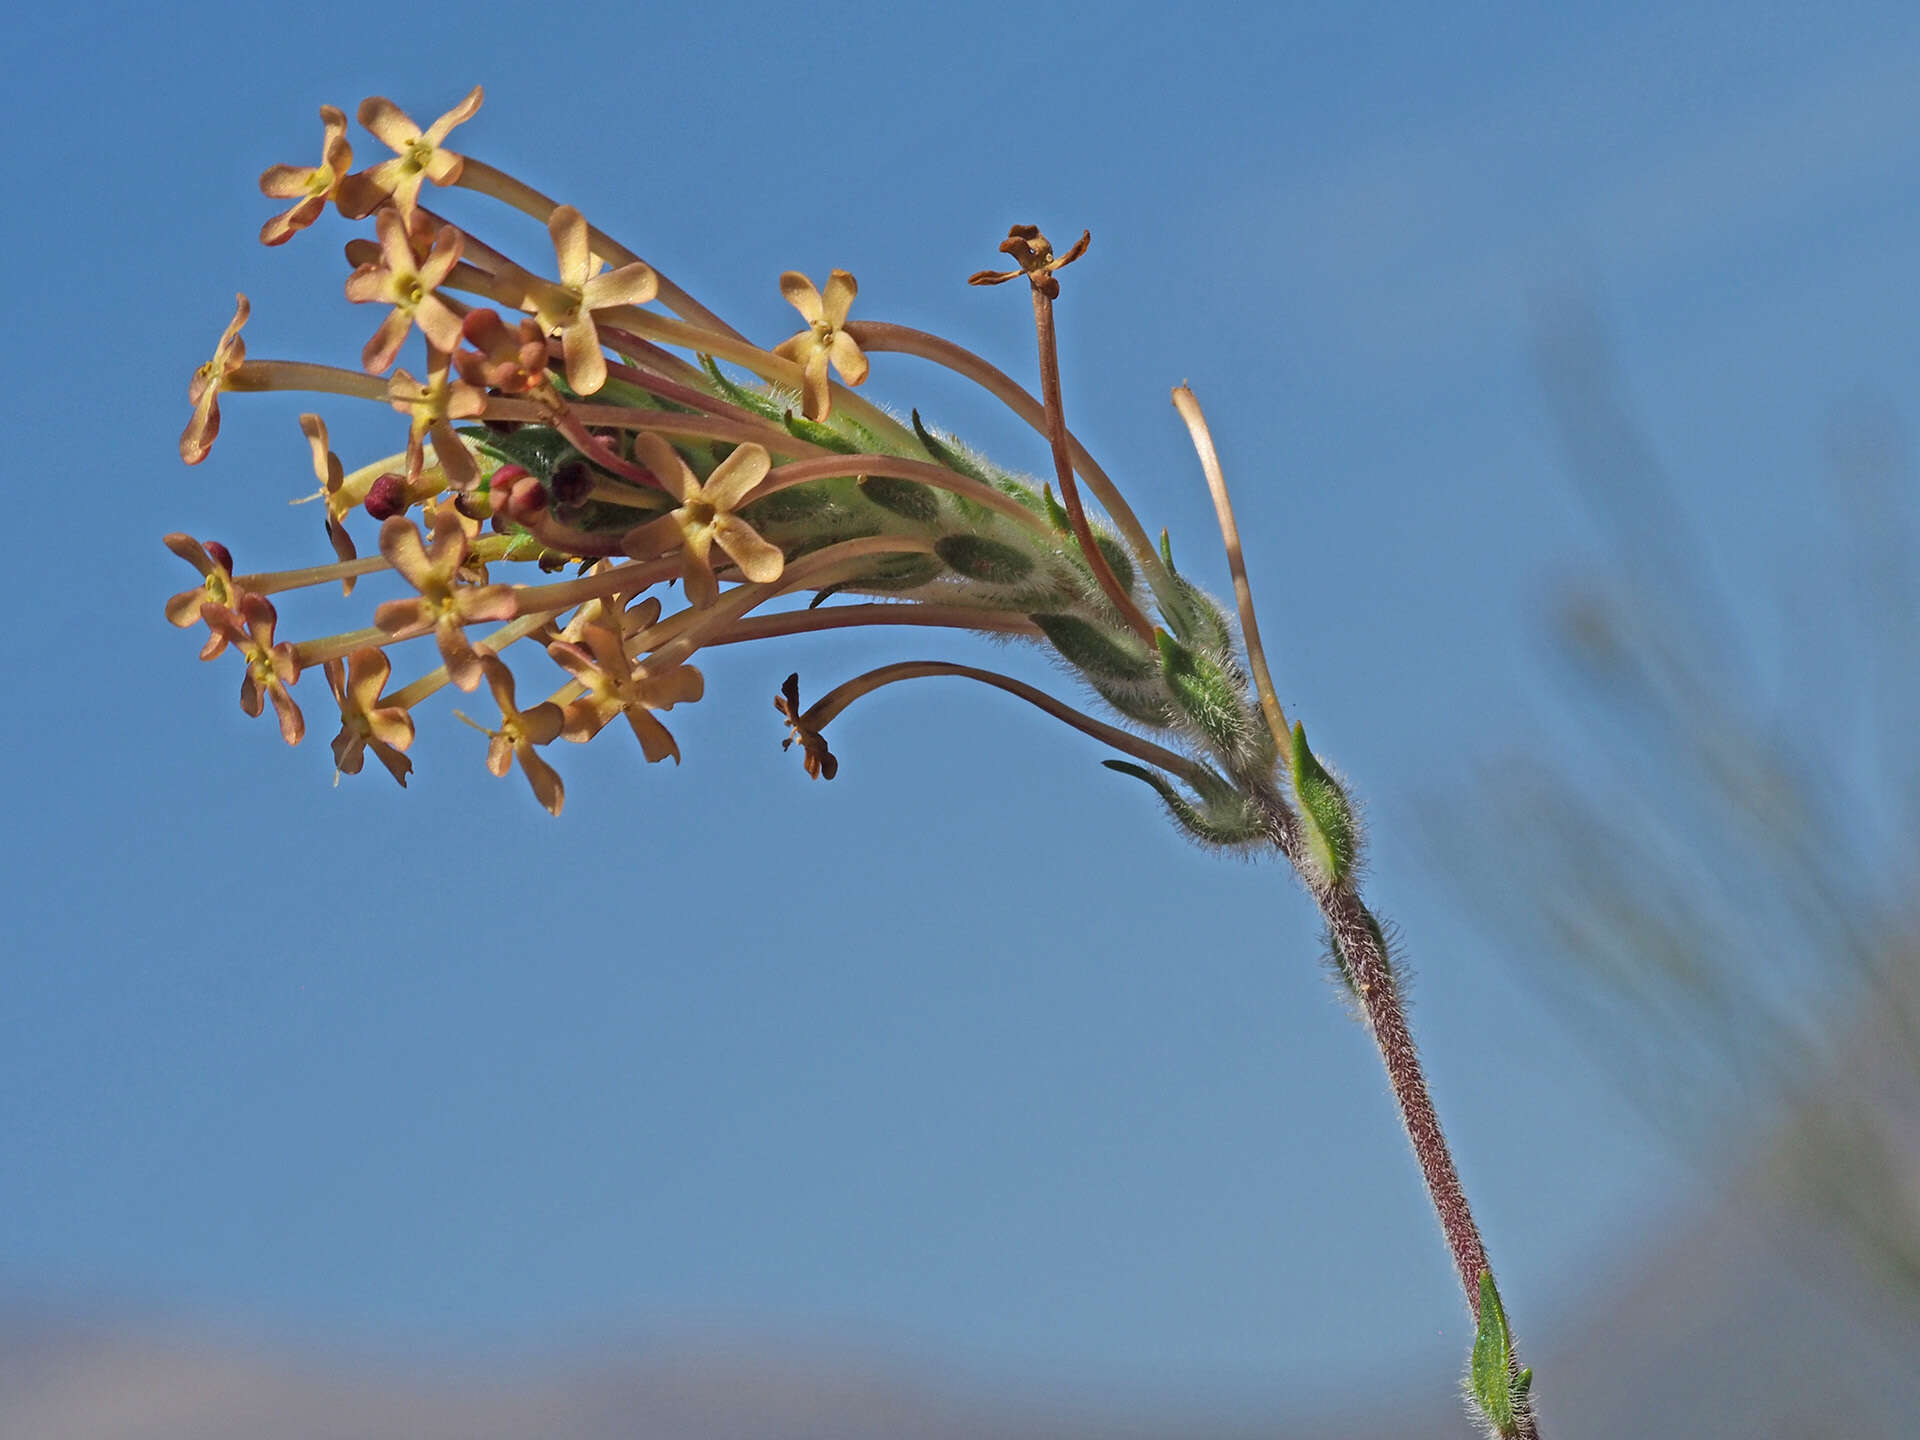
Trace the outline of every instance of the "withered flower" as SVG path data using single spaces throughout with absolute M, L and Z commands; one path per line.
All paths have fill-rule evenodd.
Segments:
M 464 236 L 450 225 L 439 228 L 425 261 L 417 259 L 406 221 L 391 207 L 384 207 L 375 214 L 381 258 L 357 266 L 345 284 L 346 299 L 355 303 L 385 303 L 394 307 L 363 349 L 362 362 L 367 373 L 382 373 L 393 364 L 408 333 L 416 324 L 436 351 L 451 352 L 460 344 L 462 316 L 435 292 L 459 260 Z
M 803 766 L 810 778 L 824 778 L 830 781 L 837 775 L 838 760 L 831 752 L 823 735 L 803 722 L 803 709 L 800 703 L 797 671 L 787 677 L 773 703 L 776 710 L 785 720 L 790 733 L 782 742 L 783 750 L 789 749 L 797 740 L 803 747 Z
M 252 718 L 264 712 L 263 698 L 271 698 L 283 737 L 289 745 L 298 744 L 304 734 L 304 718 L 286 688 L 296 682 L 302 671 L 291 644 L 274 642 L 278 613 L 265 596 L 242 593 L 238 613 L 224 605 L 204 604 L 202 614 L 211 628 L 239 651 L 247 664 L 240 695 L 242 710 Z
M 608 372 L 592 312 L 616 306 L 644 304 L 654 298 L 659 284 L 652 268 L 638 262 L 600 273 L 600 263 L 590 250 L 588 227 L 580 210 L 566 204 L 555 209 L 547 223 L 557 256 L 560 279 L 558 285 L 541 282 L 529 297 L 541 325 L 561 339 L 568 383 L 579 396 L 591 395 L 603 387 Z
M 370 646 L 354 651 L 344 664 L 339 658 L 325 661 L 324 672 L 340 709 L 341 728 L 331 745 L 337 771 L 357 775 L 363 768 L 365 751 L 369 748 L 404 789 L 413 764 L 402 752 L 411 745 L 416 730 L 411 715 L 404 707 L 380 705 L 381 694 L 391 674 L 391 662 L 382 650 Z
M 324 126 L 322 164 L 310 168 L 276 164 L 263 173 L 258 181 L 261 192 L 271 198 L 296 200 L 294 206 L 264 223 L 259 237 L 268 246 L 280 245 L 317 220 L 346 177 L 352 162 L 352 147 L 346 136 L 347 121 L 342 111 L 332 106 L 319 107 Z
M 424 133 L 402 110 L 382 96 L 364 99 L 357 112 L 360 123 L 396 153 L 394 157 L 346 179 L 337 192 L 342 213 L 353 219 L 364 218 L 389 197 L 405 218 L 412 219 L 422 181 L 431 179 L 438 187 L 456 182 L 464 165 L 463 157 L 441 148 L 450 131 L 476 113 L 483 99 L 482 87 L 476 86 L 458 105 L 441 115 Z
M 1050 300 L 1058 297 L 1059 285 L 1054 273 L 1085 254 L 1090 244 L 1090 232 L 1085 231 L 1066 253 L 1056 256 L 1047 238 L 1033 225 L 1015 225 L 1010 228 L 1008 237 L 998 248 L 1015 259 L 1020 268 L 1006 272 L 980 271 L 969 277 L 969 284 L 979 286 L 997 285 L 1024 275 Z
M 843 269 L 832 270 L 823 298 L 807 275 L 794 271 L 784 272 L 779 281 L 782 293 L 799 312 L 809 327 L 776 347 L 773 353 L 803 366 L 803 415 L 812 420 L 825 420 L 831 412 L 831 391 L 828 374 L 829 363 L 850 387 L 863 383 L 868 373 L 868 361 L 859 346 L 843 328 L 858 287 L 854 277 Z
M 397 639 L 433 632 L 450 679 L 462 690 L 473 691 L 483 676 L 476 652 L 463 633 L 468 622 L 510 619 L 516 612 L 516 600 L 510 586 L 460 584 L 458 576 L 469 555 L 470 540 L 464 519 L 450 506 L 440 510 L 433 520 L 431 544 L 425 544 L 417 527 L 403 515 L 392 516 L 382 524 L 379 545 L 382 555 L 420 594 L 413 598 L 384 602 L 375 609 L 374 624 Z
M 564 802 L 564 786 L 558 774 L 538 753 L 536 747 L 549 743 L 560 735 L 564 721 L 561 708 L 548 700 L 522 712 L 517 705 L 514 676 L 508 666 L 493 652 L 482 647 L 478 652 L 485 676 L 503 718 L 499 730 L 484 730 L 491 737 L 485 765 L 492 774 L 504 778 L 517 758 L 538 801 L 554 816 L 559 816 Z
M 635 456 L 680 504 L 678 509 L 637 526 L 622 538 L 623 551 L 640 559 L 680 549 L 683 581 L 689 601 L 702 608 L 717 599 L 718 588 L 710 558 L 711 547 L 717 543 L 748 579 L 761 584 L 778 579 L 784 568 L 783 553 L 734 512 L 771 468 L 767 449 L 755 443 L 742 443 L 701 483 L 671 444 L 656 434 L 642 433 L 634 441 Z
M 250 305 L 245 294 L 237 294 L 234 314 L 210 358 L 195 371 L 190 381 L 188 397 L 195 410 L 180 438 L 179 449 L 184 462 L 191 465 L 200 463 L 209 453 L 220 427 L 218 396 L 233 375 L 245 362 L 245 343 L 239 334 L 250 314 Z

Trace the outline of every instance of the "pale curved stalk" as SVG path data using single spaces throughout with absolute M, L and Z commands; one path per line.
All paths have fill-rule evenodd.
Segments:
M 659 301 L 687 320 L 734 339 L 745 339 L 722 319 L 696 301 L 661 270 L 589 223 L 588 233 L 591 250 L 616 266 L 644 262 L 657 278 Z M 559 204 L 537 190 L 482 161 L 466 155 L 458 185 L 485 194 L 545 224 Z
M 974 607 L 918 602 L 875 602 L 750 616 L 704 641 L 707 647 L 851 627 L 902 625 L 921 627 L 968 629 L 984 633 L 1005 634 L 1039 639 L 1044 633 L 1024 615 L 982 610 Z
M 913 678 L 951 676 L 971 679 L 1018 696 L 1068 725 L 1116 749 L 1195 784 L 1204 784 L 1213 778 L 1194 761 L 1125 730 L 1089 716 L 1029 684 L 992 671 L 947 662 L 915 661 L 883 666 L 840 684 L 807 709 L 800 724 L 819 732 L 854 701 L 886 685 Z
M 519 616 L 474 644 L 476 649 L 485 648 L 497 654 L 512 644 L 536 631 L 556 616 L 556 610 Z M 384 700 L 384 704 L 410 708 L 445 687 L 451 680 L 443 664 L 430 670 Z
M 233 576 L 235 588 L 255 594 L 267 595 L 369 574 L 390 567 L 385 558 L 377 554 L 323 565 L 282 571 L 244 574 Z
M 873 476 L 916 481 L 942 489 L 999 513 L 1052 544 L 1056 534 L 1044 520 L 1003 492 L 943 466 L 888 455 L 831 453 L 822 458 L 797 461 L 774 468 L 753 490 L 744 504 L 814 480 L 850 475 Z
M 1264 716 L 1280 755 L 1290 754 L 1290 731 L 1269 671 L 1261 640 L 1237 527 L 1218 454 L 1196 396 L 1185 383 L 1172 391 L 1172 402 L 1189 431 L 1208 484 L 1228 560 L 1243 637 Z
M 910 354 L 942 366 L 976 382 L 1044 437 L 1049 432 L 1045 407 L 1013 379 L 981 357 L 952 342 L 926 332 L 888 322 L 849 322 L 844 330 L 865 350 Z M 1074 470 L 1085 480 L 1150 577 L 1160 582 L 1152 585 L 1157 594 L 1172 591 L 1162 560 L 1142 525 L 1116 485 L 1078 439 L 1068 432 L 1066 440 Z

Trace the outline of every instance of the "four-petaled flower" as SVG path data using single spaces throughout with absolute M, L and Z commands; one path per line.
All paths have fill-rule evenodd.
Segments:
M 338 201 L 343 214 L 356 219 L 366 217 L 388 196 L 404 217 L 412 219 L 422 181 L 430 179 L 440 187 L 457 181 L 465 164 L 463 157 L 441 148 L 449 132 L 477 112 L 483 97 L 482 87 L 476 86 L 459 104 L 442 115 L 424 132 L 390 100 L 375 96 L 363 101 L 357 112 L 360 123 L 396 153 L 394 157 L 346 180 L 339 189 Z
M 658 284 L 654 270 L 639 261 L 608 272 L 600 272 L 600 261 L 591 253 L 588 227 L 579 209 L 564 204 L 553 211 L 547 224 L 556 252 L 560 277 L 558 285 L 540 281 L 527 298 L 542 325 L 561 339 L 568 383 L 578 395 L 591 395 L 603 387 L 608 373 L 592 312 L 617 306 L 643 304 L 655 297 Z
M 245 362 L 245 343 L 239 333 L 250 315 L 250 306 L 245 294 L 238 294 L 234 314 L 210 358 L 195 371 L 190 381 L 188 397 L 195 410 L 180 438 L 179 447 L 182 460 L 189 465 L 198 464 L 207 457 L 220 428 L 218 396 L 233 375 Z
M 271 698 L 283 737 L 289 745 L 298 744 L 304 734 L 304 717 L 286 689 L 300 676 L 301 668 L 291 644 L 274 642 L 277 613 L 265 596 L 249 593 L 241 595 L 238 613 L 224 605 L 206 603 L 201 612 L 208 625 L 239 651 L 247 664 L 240 695 L 242 710 L 252 718 L 263 713 L 263 698 Z
M 359 265 L 346 280 L 345 297 L 355 303 L 383 302 L 394 307 L 363 349 L 362 362 L 367 373 L 382 373 L 392 365 L 408 333 L 416 323 L 434 350 L 451 353 L 460 343 L 462 315 L 434 292 L 458 262 L 464 241 L 460 232 L 451 226 L 440 227 L 426 259 L 417 259 L 406 222 L 393 207 L 384 207 L 375 215 L 381 258 Z
M 1090 244 L 1090 231 L 1085 232 L 1066 253 L 1056 256 L 1047 238 L 1033 225 L 1011 226 L 1008 237 L 998 248 L 1015 259 L 1020 268 L 1006 272 L 980 271 L 969 277 L 969 284 L 978 286 L 997 285 L 1024 275 L 1030 279 L 1035 289 L 1051 300 L 1058 297 L 1060 287 L 1054 273 L 1084 255 Z
M 709 551 L 716 543 L 749 580 L 763 584 L 778 579 L 784 567 L 784 555 L 734 511 L 771 468 L 766 448 L 751 442 L 740 445 L 701 483 L 672 445 L 658 435 L 644 432 L 635 438 L 635 456 L 680 504 L 678 509 L 629 530 L 621 541 L 624 552 L 637 558 L 648 558 L 680 548 L 684 593 L 697 608 L 711 604 L 719 594 Z
M 424 461 L 423 440 L 431 437 L 439 465 L 446 475 L 448 487 L 457 491 L 472 490 L 479 478 L 477 463 L 452 427 L 451 420 L 478 417 L 485 409 L 485 393 L 463 380 L 449 382 L 451 352 L 430 349 L 427 379 L 423 384 L 404 369 L 396 370 L 388 382 L 388 398 L 393 408 L 411 416 L 407 464 L 409 482 L 420 474 Z
M 576 677 L 587 693 L 565 707 L 563 734 L 568 741 L 589 741 L 617 714 L 625 714 L 649 764 L 671 756 L 678 764 L 680 754 L 671 733 L 650 712 L 697 701 L 704 695 L 704 679 L 698 668 L 678 663 L 653 668 L 645 661 L 636 663 L 627 656 L 621 637 L 604 625 L 588 625 L 582 629 L 580 643 L 558 642 L 547 647 L 552 658 Z M 638 608 L 652 607 L 657 615 L 657 600 Z
M 807 275 L 794 271 L 784 272 L 779 281 L 782 293 L 799 312 L 809 327 L 776 347 L 773 353 L 803 366 L 803 415 L 812 420 L 825 420 L 831 412 L 831 391 L 828 373 L 829 362 L 849 386 L 859 386 L 868 376 L 868 361 L 857 343 L 843 328 L 858 287 L 854 277 L 846 270 L 832 270 L 823 298 Z
M 536 747 L 550 742 L 560 735 L 564 723 L 561 707 L 547 700 L 523 712 L 517 706 L 514 676 L 508 666 L 491 651 L 482 647 L 478 654 L 487 680 L 502 717 L 500 729 L 485 731 L 491 737 L 485 765 L 494 776 L 505 777 L 517 757 L 537 800 L 554 816 L 559 816 L 564 802 L 564 787 L 558 774 L 537 752 Z
M 774 707 L 784 718 L 790 733 L 782 742 L 783 750 L 789 749 L 797 740 L 802 746 L 804 769 L 810 778 L 833 780 L 837 774 L 838 762 L 819 731 L 805 723 L 799 697 L 798 672 L 789 675 L 774 700 Z
M 269 247 L 285 243 L 292 235 L 314 223 L 345 180 L 352 161 L 352 148 L 346 137 L 347 122 L 343 113 L 334 106 L 321 106 L 319 112 L 324 124 L 323 157 L 320 166 L 300 167 L 282 164 L 271 167 L 259 177 L 260 192 L 271 198 L 296 200 L 294 206 L 264 223 L 259 239 Z
M 410 713 L 402 706 L 381 706 L 381 694 L 391 673 L 391 663 L 383 651 L 369 646 L 352 652 L 345 663 L 338 659 L 328 659 L 323 670 L 340 709 L 341 728 L 331 745 L 337 771 L 356 775 L 363 769 L 365 752 L 369 747 L 403 789 L 413 764 L 402 752 L 411 745 L 416 730 Z
M 321 499 L 326 505 L 325 529 L 338 561 L 347 562 L 357 558 L 357 547 L 342 520 L 347 507 L 344 497 L 344 468 L 337 455 L 330 450 L 327 427 L 321 416 L 307 412 L 299 417 L 300 428 L 309 441 L 315 474 L 321 483 L 321 489 L 304 500 Z M 351 595 L 357 578 L 349 575 L 342 578 L 342 595 Z
M 232 609 L 238 605 L 240 592 L 233 579 L 231 553 L 219 542 L 202 542 L 184 533 L 172 533 L 163 537 L 163 543 L 175 554 L 195 567 L 204 578 L 201 586 L 173 595 L 166 603 L 165 612 L 168 620 L 177 627 L 186 628 L 204 620 L 203 607 L 211 603 Z M 202 660 L 214 659 L 227 648 L 227 639 L 219 630 L 213 630 L 200 653 Z
M 375 610 L 374 625 L 398 639 L 434 632 L 449 678 L 462 690 L 473 691 L 483 676 L 476 652 L 464 634 L 464 625 L 472 621 L 510 619 L 516 612 L 516 600 L 511 586 L 460 584 L 459 574 L 468 557 L 470 543 L 465 521 L 450 505 L 434 516 L 431 544 L 423 544 L 420 532 L 405 515 L 393 515 L 382 524 L 378 546 L 391 565 L 420 593 L 416 597 L 381 603 Z

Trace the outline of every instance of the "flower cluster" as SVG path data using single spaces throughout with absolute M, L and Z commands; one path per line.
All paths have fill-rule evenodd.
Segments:
M 701 650 L 856 625 L 964 629 L 1044 644 L 1122 723 L 1099 719 L 1019 679 L 947 660 L 896 660 L 846 681 L 804 707 L 796 674 L 773 701 L 809 777 L 832 780 L 841 767 L 823 732 L 855 700 L 898 681 L 964 677 L 1027 701 L 1122 755 L 1106 764 L 1149 785 L 1182 830 L 1210 846 L 1279 850 L 1306 882 L 1326 922 L 1330 955 L 1379 1045 L 1479 1328 L 1472 1387 L 1494 1434 L 1535 1440 L 1527 1387 L 1406 1030 L 1383 930 L 1353 888 L 1361 833 L 1343 788 L 1286 720 L 1267 670 L 1221 467 L 1195 397 L 1183 386 L 1173 392 L 1211 491 L 1234 582 L 1239 635 L 1222 607 L 1177 572 L 1165 531 L 1156 547 L 1116 485 L 1066 427 L 1053 324 L 1063 270 L 1089 253 L 1088 234 L 1059 254 L 1036 226 L 1014 225 L 1000 248 L 1019 268 L 973 275 L 980 287 L 1028 279 L 1036 329 L 1041 398 L 960 345 L 904 325 L 853 318 L 855 277 L 835 268 L 823 290 L 797 271 L 778 279 L 803 328 L 766 349 L 741 334 L 586 217 L 447 143 L 482 105 L 478 87 L 424 130 L 386 98 L 365 100 L 358 119 L 392 154 L 356 173 L 343 112 L 324 106 L 320 164 L 269 168 L 260 190 L 292 205 L 263 226 L 261 241 L 281 246 L 332 209 L 373 229 L 347 245 L 346 300 L 383 309 L 355 367 L 252 357 L 242 337 L 247 298 L 190 381 L 181 459 L 202 463 L 219 435 L 223 395 L 284 389 L 368 402 L 406 417 L 403 445 L 351 471 L 331 450 L 324 417 L 301 416 L 334 561 L 285 571 L 239 571 L 224 545 L 173 534 L 165 542 L 200 578 L 164 607 L 175 626 L 204 628 L 203 660 L 240 657 L 242 710 L 257 717 L 270 705 L 289 745 L 306 733 L 296 683 L 318 667 L 339 706 L 335 774 L 361 774 L 368 751 L 404 787 L 419 705 L 445 686 L 490 691 L 499 720 L 477 722 L 492 775 L 519 768 L 539 804 L 559 815 L 565 798 L 552 747 L 629 729 L 648 764 L 681 755 L 662 715 L 702 699 Z M 1046 438 L 1054 473 L 1045 484 L 1008 472 L 910 413 L 907 422 L 855 394 L 880 353 L 913 355 L 969 378 Z M 553 273 L 523 265 L 430 209 L 426 184 L 484 195 L 547 226 Z M 384 575 L 409 592 L 374 605 L 369 625 L 287 640 L 275 595 Z M 439 662 L 390 690 L 395 652 L 431 635 Z M 365 555 L 349 523 L 379 527 Z M 398 361 L 417 336 L 419 378 Z
M 294 689 L 305 670 L 323 670 L 339 708 L 335 769 L 358 775 L 368 751 L 404 786 L 418 705 L 441 688 L 489 689 L 499 711 L 485 759 L 496 776 L 518 767 L 542 805 L 558 814 L 565 787 L 545 753 L 558 742 L 588 742 L 622 717 L 648 763 L 681 756 L 663 715 L 703 696 L 697 653 L 711 646 L 848 626 L 916 625 L 1020 636 L 1051 646 L 1128 725 L 1107 723 L 991 672 L 926 660 L 880 667 L 802 708 L 795 676 L 775 701 L 812 777 L 832 779 L 839 766 L 821 731 L 852 699 L 900 678 L 962 674 L 1022 695 L 1126 754 L 1190 832 L 1220 844 L 1260 840 L 1248 793 L 1274 776 L 1284 749 L 1263 719 L 1225 613 L 1175 572 L 1103 471 L 1067 436 L 1050 371 L 1046 406 L 980 357 L 917 329 L 851 318 L 858 284 L 840 268 L 820 287 L 796 271 L 778 279 L 803 328 L 766 348 L 742 336 L 569 204 L 555 202 L 448 143 L 482 105 L 478 88 L 424 129 L 386 98 L 365 100 L 358 119 L 392 154 L 355 173 L 344 113 L 324 106 L 320 164 L 269 168 L 260 189 L 293 205 L 263 227 L 262 242 L 280 246 L 333 210 L 373 232 L 349 242 L 345 298 L 381 314 L 354 368 L 251 357 L 241 336 L 247 299 L 191 382 L 182 459 L 204 461 L 218 433 L 223 393 L 292 389 L 389 406 L 407 421 L 395 453 L 350 471 L 332 451 L 322 415 L 301 416 L 335 561 L 294 570 L 238 573 L 225 547 L 176 534 L 166 540 L 202 580 L 166 605 L 175 625 L 205 627 L 204 659 L 239 652 L 247 713 L 273 708 L 289 744 L 305 733 Z M 856 395 L 875 352 L 914 354 L 972 378 L 1074 457 L 1046 486 L 1004 470 L 912 415 L 906 422 Z M 290 641 L 280 637 L 275 595 L 385 572 L 406 586 L 358 628 Z M 543 222 L 553 242 L 549 268 L 517 261 L 435 212 L 428 183 L 481 194 Z M 1016 226 L 1002 248 L 1022 270 L 974 277 L 983 284 L 1026 274 L 1049 303 L 1059 294 L 1058 269 L 1087 252 L 1087 236 L 1059 257 L 1034 226 Z M 389 690 L 398 651 L 431 635 L 439 663 Z M 523 706 L 533 675 L 508 668 L 513 657 L 544 657 L 551 691 Z M 1078 500 L 1084 484 L 1109 517 L 1088 522 Z M 351 533 L 358 513 L 376 528 L 371 546 Z M 664 603 L 676 580 L 685 604 Z

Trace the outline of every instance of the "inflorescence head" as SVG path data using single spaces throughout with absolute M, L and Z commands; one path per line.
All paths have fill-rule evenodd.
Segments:
M 350 471 L 331 450 L 323 417 L 302 415 L 334 562 L 278 572 L 236 573 L 224 546 L 174 534 L 166 542 L 201 578 L 165 606 L 174 625 L 206 627 L 202 657 L 242 656 L 242 708 L 260 715 L 270 703 L 290 745 L 306 728 L 291 691 L 306 670 L 323 670 L 342 718 L 332 746 L 337 774 L 360 774 L 369 751 L 404 786 L 418 705 L 444 686 L 491 690 L 500 718 L 484 730 L 491 773 L 521 769 L 541 805 L 558 815 L 564 786 L 544 753 L 558 741 L 587 742 L 623 718 L 648 763 L 681 754 L 661 715 L 704 694 L 697 653 L 712 646 L 849 626 L 915 625 L 1019 636 L 1046 646 L 1124 721 L 1112 725 L 1008 677 L 936 660 L 895 663 L 855 678 L 804 710 L 795 674 L 774 700 L 811 777 L 832 779 L 840 765 L 821 732 L 854 699 L 897 679 L 956 674 L 1020 695 L 1128 756 L 1126 772 L 1151 779 L 1177 821 L 1211 843 L 1255 841 L 1241 817 L 1290 751 L 1273 738 L 1225 613 L 1157 552 L 1116 486 L 1064 428 L 1048 318 L 1042 332 L 1043 403 L 979 357 L 918 329 L 850 318 L 857 282 L 835 268 L 822 289 L 798 271 L 778 277 L 805 328 L 768 349 L 744 337 L 585 217 L 446 143 L 482 104 L 479 88 L 423 130 L 388 99 L 363 101 L 358 118 L 392 154 L 355 173 L 344 113 L 323 106 L 320 164 L 269 168 L 260 189 L 292 205 L 263 226 L 262 242 L 280 246 L 332 210 L 373 230 L 349 243 L 345 298 L 382 311 L 354 366 L 250 358 L 241 333 L 250 313 L 244 295 L 210 359 L 191 376 L 181 458 L 197 465 L 216 441 L 224 393 L 293 389 L 390 407 L 407 421 L 395 452 Z M 880 352 L 918 355 L 973 379 L 1053 442 L 1065 511 L 1047 487 L 1001 468 L 913 416 L 911 426 L 854 395 Z M 552 242 L 551 270 L 515 261 L 428 208 L 425 184 L 474 191 L 544 222 Z M 295 642 L 282 637 L 274 595 L 389 572 L 400 587 L 359 627 Z M 972 276 L 979 286 L 1025 277 L 1050 306 L 1061 269 L 1087 253 L 1087 234 L 1062 255 L 1031 225 L 1014 227 L 1001 248 L 1020 268 Z M 389 691 L 396 652 L 430 636 L 439 662 Z M 378 529 L 365 555 L 348 526 L 358 510 Z M 1108 516 L 1090 520 L 1079 503 L 1083 483 Z M 413 371 L 398 363 L 409 344 L 424 350 Z M 510 657 L 545 661 L 515 674 Z

